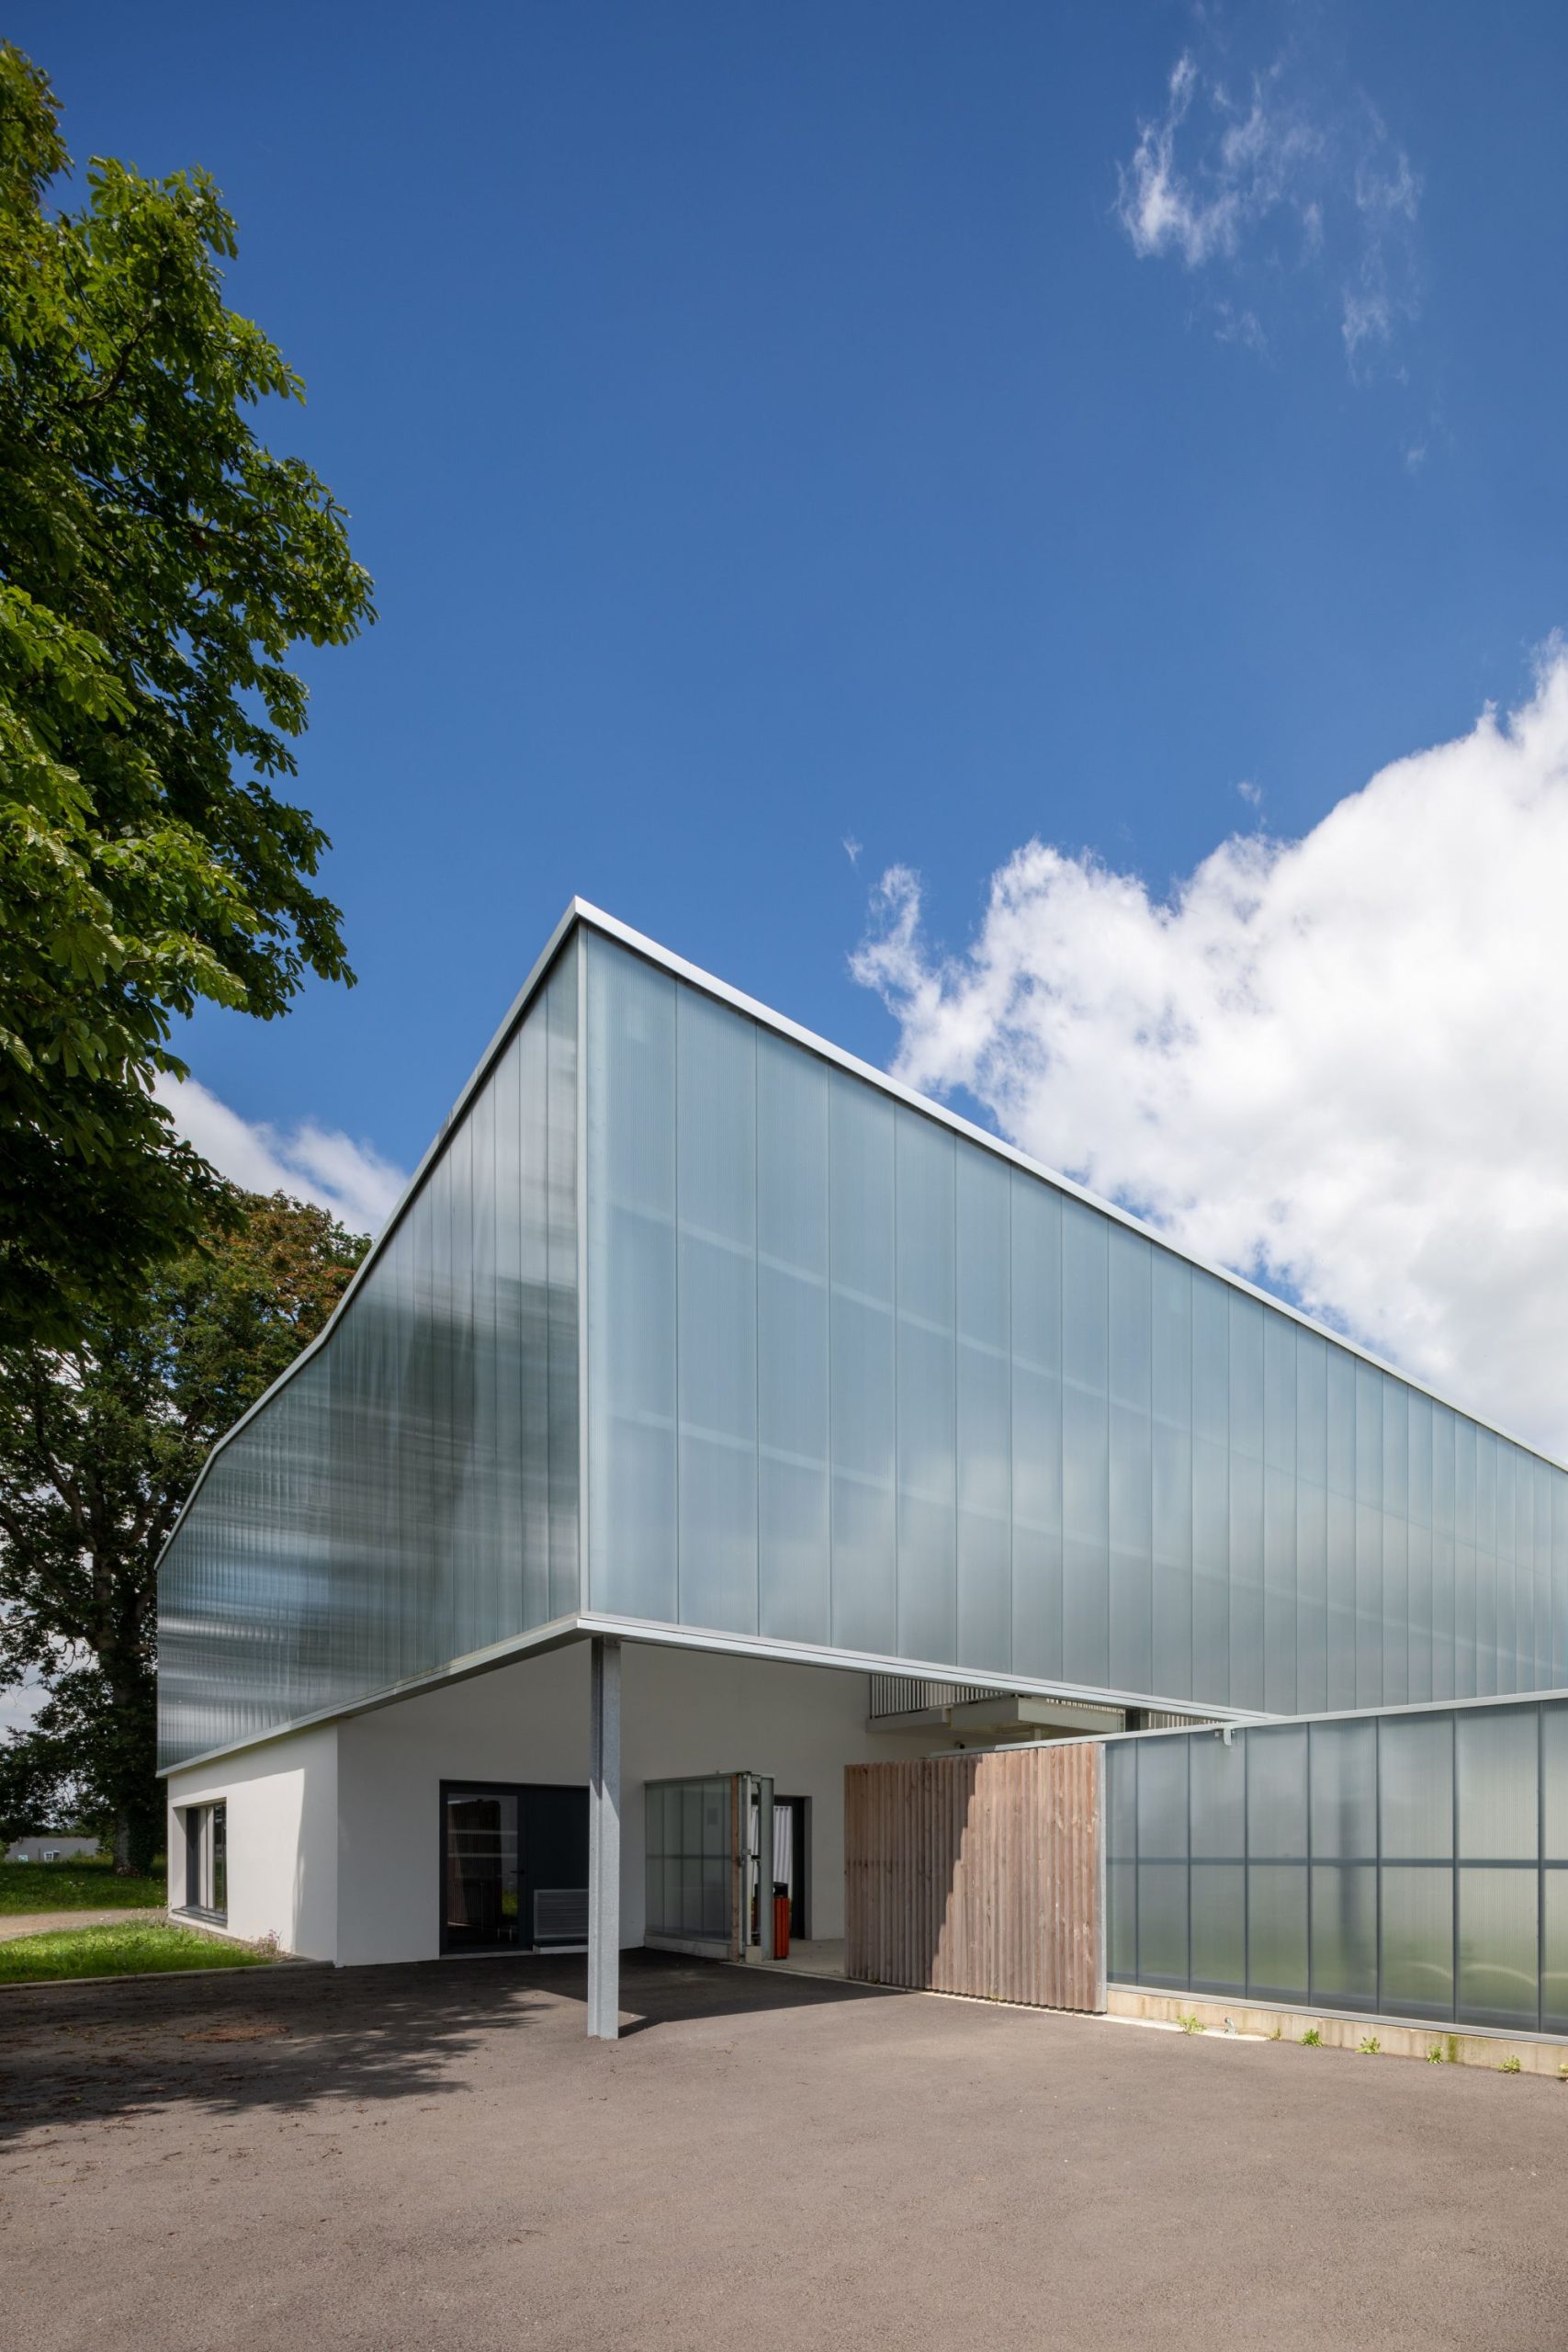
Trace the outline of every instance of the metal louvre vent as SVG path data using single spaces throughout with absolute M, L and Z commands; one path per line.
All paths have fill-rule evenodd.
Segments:
M 583 1943 L 587 1940 L 589 1905 L 588 1888 L 536 1889 L 534 1896 L 534 1940 L 536 1944 L 554 1942 Z
M 869 1677 L 871 1690 L 869 1713 L 873 1719 L 894 1714 L 934 1710 L 974 1701 L 1002 1698 L 1010 1694 L 1003 1690 L 982 1686 L 874 1673 Z

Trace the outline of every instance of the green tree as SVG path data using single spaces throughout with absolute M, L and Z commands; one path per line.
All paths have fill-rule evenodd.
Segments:
M 112 1831 L 117 1869 L 143 1869 L 163 1840 L 163 1804 L 154 1774 L 155 1566 L 160 1550 L 213 1442 L 253 1403 L 324 1325 L 368 1246 L 318 1207 L 229 1191 L 202 1245 L 149 1276 L 133 1311 L 101 1315 L 70 1349 L 0 1349 L 0 1688 L 36 1669 L 48 1691 L 38 1723 L 0 1749 L 0 1828 L 84 1816 Z
M 0 43 L 0 1342 L 73 1339 L 79 1317 L 115 1297 L 130 1302 L 141 1274 L 207 1226 L 222 1190 L 150 1092 L 156 1072 L 185 1073 L 170 1048 L 171 1023 L 206 999 L 265 1018 L 284 1011 L 307 973 L 350 982 L 335 907 L 312 887 L 327 836 L 276 787 L 298 772 L 291 744 L 306 725 L 306 688 L 287 664 L 292 646 L 344 642 L 373 616 L 368 576 L 350 557 L 343 514 L 309 466 L 263 447 L 251 417 L 262 399 L 302 400 L 302 383 L 259 329 L 224 306 L 220 264 L 236 253 L 234 225 L 205 172 L 150 180 L 114 160 L 93 159 L 80 209 L 53 209 L 49 191 L 69 166 L 50 83 L 14 46 Z

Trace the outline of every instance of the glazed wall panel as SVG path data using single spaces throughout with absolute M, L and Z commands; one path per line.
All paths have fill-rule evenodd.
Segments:
M 1359 1716 L 1107 1743 L 1108 1969 L 1112 1981 L 1202 1992 L 1234 1992 L 1283 2003 L 1531 2032 L 1568 2031 L 1568 1702 L 1517 1699 L 1472 1709 Z

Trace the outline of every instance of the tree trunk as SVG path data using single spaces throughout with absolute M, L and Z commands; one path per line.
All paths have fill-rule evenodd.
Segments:
M 114 1820 L 113 1868 L 116 1875 L 145 1875 L 150 1871 L 164 1839 L 164 1806 L 163 1790 L 155 1776 L 154 1689 L 152 1673 L 132 1667 L 108 1679 L 112 1720 L 108 1762 Z

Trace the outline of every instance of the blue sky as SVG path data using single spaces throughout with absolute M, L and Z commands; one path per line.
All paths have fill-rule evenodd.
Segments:
M 315 660 L 300 795 L 328 826 L 358 989 L 312 989 L 285 1023 L 203 1018 L 187 1046 L 195 1074 L 243 1121 L 339 1132 L 411 1167 L 573 890 L 873 1060 L 909 1051 L 909 967 L 868 989 L 850 970 L 877 876 L 893 865 L 920 876 L 919 972 L 929 981 L 977 940 L 989 880 L 1031 839 L 1099 860 L 1161 899 L 1233 833 L 1303 838 L 1389 762 L 1467 734 L 1485 704 L 1526 701 L 1540 647 L 1566 623 L 1568 145 L 1561 133 L 1568 22 L 1557 6 L 1070 6 L 627 5 L 231 9 L 13 3 L 8 29 L 56 78 L 73 153 L 115 152 L 152 173 L 205 162 L 241 223 L 231 299 L 263 322 L 309 381 L 310 406 L 276 423 L 347 504 L 384 617 L 359 646 Z M 1029 1136 L 1030 1114 L 961 1052 L 919 1067 Z M 1048 1119 L 1040 1140 L 1126 1194 L 1142 1180 Z M 1300 1254 L 1274 1272 L 1368 1329 L 1361 1301 L 1302 1277 Z M 1255 1218 L 1228 1252 L 1261 1263 Z

